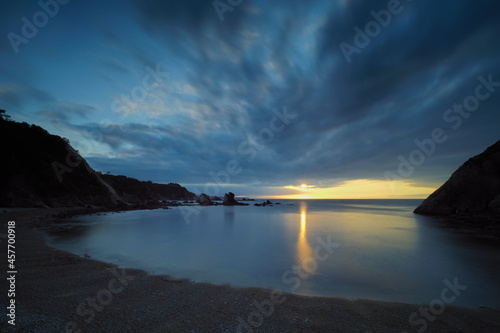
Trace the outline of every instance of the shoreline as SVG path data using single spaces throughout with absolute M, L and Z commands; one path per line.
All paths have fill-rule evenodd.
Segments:
M 448 332 L 456 331 L 469 332 L 500 332 L 500 310 L 490 309 L 468 309 L 446 305 L 443 313 L 426 319 L 419 312 L 419 308 L 430 306 L 368 300 L 352 300 L 322 296 L 307 296 L 258 288 L 244 288 L 204 283 L 193 283 L 186 279 L 176 279 L 162 275 L 150 275 L 144 271 L 133 269 L 121 269 L 114 265 L 84 258 L 47 246 L 44 236 L 32 228 L 53 225 L 53 214 L 71 214 L 67 208 L 20 210 L 1 213 L 4 234 L 8 221 L 16 220 L 16 261 L 18 268 L 16 287 L 16 327 L 9 325 L 5 315 L 0 327 L 2 331 L 23 332 L 182 332 L 252 332 L 323 332 L 328 331 L 351 332 L 389 332 L 416 331 L 424 326 L 433 331 Z M 413 312 L 417 313 L 413 327 L 409 320 Z

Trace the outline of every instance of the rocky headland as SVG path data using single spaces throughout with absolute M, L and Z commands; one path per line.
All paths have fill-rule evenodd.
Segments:
M 413 212 L 417 214 L 436 216 L 449 218 L 451 225 L 457 228 L 466 227 L 476 229 L 482 233 L 500 239 L 500 140 L 480 154 L 471 158 L 456 170 L 446 182 L 419 205 Z
M 0 117 L 0 150 L 4 156 L 0 168 L 0 207 L 77 207 L 119 209 L 125 209 L 129 207 L 150 208 L 166 206 L 170 200 L 194 200 L 197 196 L 176 183 L 159 184 L 148 181 L 142 181 L 132 178 L 101 173 L 92 169 L 85 159 L 70 145 L 69 140 L 49 133 L 39 126 L 16 122 Z

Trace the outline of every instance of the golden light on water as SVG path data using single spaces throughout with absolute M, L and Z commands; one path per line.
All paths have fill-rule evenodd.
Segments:
M 298 237 L 297 248 L 297 256 L 298 266 L 302 266 L 306 259 L 313 257 L 313 251 L 307 240 L 307 213 L 306 204 L 302 202 L 301 206 L 300 223 L 300 228 Z

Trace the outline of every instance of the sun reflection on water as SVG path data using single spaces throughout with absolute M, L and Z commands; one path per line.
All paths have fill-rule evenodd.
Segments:
M 298 266 L 302 266 L 304 262 L 307 258 L 313 258 L 313 251 L 307 240 L 307 206 L 305 202 L 301 203 L 300 225 L 300 229 L 298 237 L 297 248 L 297 256 Z

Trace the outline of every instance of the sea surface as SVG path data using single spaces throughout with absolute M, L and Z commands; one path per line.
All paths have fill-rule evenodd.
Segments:
M 262 287 L 309 295 L 332 296 L 354 299 L 361 298 L 423 304 L 444 298 L 454 305 L 472 308 L 482 306 L 500 309 L 500 249 L 485 241 L 475 241 L 466 236 L 441 227 L 437 220 L 413 214 L 413 210 L 422 200 L 271 200 L 282 204 L 264 207 L 246 206 L 175 207 L 167 210 L 148 210 L 77 217 L 69 232 L 51 231 L 48 235 L 49 245 L 81 256 L 116 264 L 122 267 L 143 269 L 150 273 L 188 279 L 194 281 L 245 287 Z

